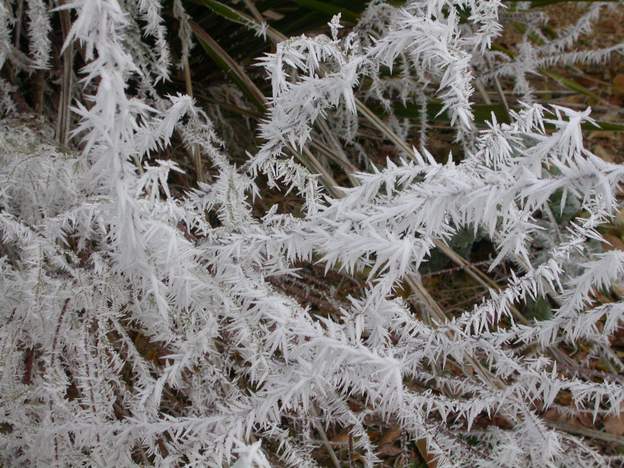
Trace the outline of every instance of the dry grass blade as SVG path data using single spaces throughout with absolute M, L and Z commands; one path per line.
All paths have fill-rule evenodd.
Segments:
M 197 23 L 191 22 L 191 28 L 203 48 L 220 67 L 238 84 L 240 88 L 250 99 L 258 109 L 264 111 L 266 107 L 266 98 L 245 72 L 243 68 Z
M 70 107 L 72 95 L 74 45 L 72 40 L 64 45 L 62 57 L 63 70 L 62 74 L 61 89 L 59 99 L 57 123 L 57 140 L 62 146 L 67 146 L 69 138 L 71 115 Z M 59 14 L 62 31 L 64 38 L 68 37 L 71 26 L 71 18 L 70 11 L 66 9 L 61 9 Z M 66 0 L 61 0 L 59 5 L 66 5 Z

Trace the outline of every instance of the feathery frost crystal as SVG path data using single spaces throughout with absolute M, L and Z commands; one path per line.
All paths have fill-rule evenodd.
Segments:
M 603 466 L 617 462 L 592 441 L 545 416 L 549 410 L 596 419 L 619 414 L 624 400 L 621 358 L 611 349 L 610 338 L 622 325 L 624 304 L 597 302 L 595 292 L 608 289 L 624 277 L 624 252 L 599 250 L 597 227 L 615 216 L 624 167 L 600 159 L 584 146 L 582 127 L 594 125 L 589 111 L 537 104 L 525 75 L 553 63 L 598 62 L 623 49 L 620 45 L 592 52 L 569 51 L 607 5 L 591 3 L 582 19 L 558 39 L 535 48 L 526 36 L 514 58 L 490 49 L 507 14 L 499 0 L 409 0 L 401 7 L 373 0 L 352 29 L 344 29 L 338 16 L 329 23 L 330 35 L 281 38 L 265 24 L 255 25 L 278 45 L 257 62 L 271 82 L 272 93 L 257 132 L 262 142 L 244 165 L 234 165 L 210 115 L 186 95 L 161 95 L 159 87 L 179 65 L 186 66 L 194 40 L 187 2 L 101 0 L 25 1 L 26 53 L 15 46 L 17 0 L 0 3 L 0 64 L 24 74 L 51 67 L 50 31 L 59 11 L 70 11 L 71 27 L 64 44 L 76 44 L 82 66 L 73 104 L 72 149 L 58 147 L 48 129 L 16 111 L 15 86 L 0 78 L 0 259 L 0 371 L 0 462 L 6 466 L 316 466 L 327 428 L 348 432 L 358 464 L 373 466 L 381 462 L 369 428 L 370 420 L 398 425 L 407 444 L 418 442 L 439 466 Z M 458 314 L 448 314 L 426 293 L 418 273 L 436 248 L 446 248 L 465 229 L 492 242 L 491 271 L 504 264 L 511 272 L 506 284 L 489 283 L 488 297 Z M 362 123 L 387 131 L 400 154 L 381 167 L 365 162 L 370 171 L 351 171 L 349 187 L 337 187 L 324 163 L 314 164 L 314 134 L 330 131 L 332 145 L 366 152 L 355 138 Z M 314 314 L 304 299 L 278 286 L 310 261 L 343 275 L 361 277 L 364 288 L 346 299 L 327 284 L 327 300 L 336 307 L 336 314 Z M 475 81 L 513 76 L 524 102 L 505 124 L 491 118 L 485 130 L 477 127 L 473 110 Z M 448 115 L 464 158 L 439 162 L 426 150 L 428 99 L 435 95 Z M 213 175 L 183 193 L 170 182 L 183 169 L 172 160 L 157 159 L 175 138 L 202 155 Z M 274 206 L 257 207 L 261 182 L 303 198 L 299 213 L 285 213 Z M 407 131 L 392 111 L 395 100 L 420 106 L 419 150 L 404 142 Z M 582 372 L 565 351 L 582 345 L 592 359 L 602 359 L 613 372 L 599 378 Z M 550 317 L 528 321 L 519 308 L 541 297 L 554 306 Z M 555 217 L 571 205 L 579 216 L 564 224 Z M 387 110 L 387 122 L 374 115 L 365 102 Z M 541 20 L 522 8 L 531 30 Z M 339 150 L 339 167 L 357 167 Z M 491 64 L 489 75 L 474 76 L 485 62 Z M 176 31 L 168 30 L 167 14 L 179 24 Z M 179 58 L 168 44 L 181 42 Z M 483 283 L 487 274 L 472 271 Z

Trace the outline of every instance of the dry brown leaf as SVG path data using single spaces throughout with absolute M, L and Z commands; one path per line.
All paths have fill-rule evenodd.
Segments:
M 613 80 L 613 92 L 616 94 L 624 95 L 624 74 L 617 74 Z
M 600 157 L 602 159 L 608 162 L 615 163 L 615 159 L 614 154 L 606 149 L 601 145 L 597 144 L 599 145 L 594 146 L 593 149 L 593 153 Z
M 389 444 L 384 444 L 386 445 L 381 445 L 377 450 L 377 454 L 381 456 L 388 456 L 392 457 L 401 454 L 403 450 L 399 447 Z
M 340 433 L 334 436 L 331 440 L 332 443 L 339 444 L 344 444 L 348 443 L 349 439 L 349 434 L 350 433 L 346 432 L 344 433 Z
M 399 426 L 394 426 L 384 433 L 379 442 L 379 445 L 392 444 L 401 436 L 401 430 Z
M 427 449 L 427 445 L 425 439 L 421 439 L 416 441 L 416 445 L 419 452 L 421 456 L 426 463 L 428 468 L 437 468 L 438 465 L 434 458 Z
M 561 422 L 571 426 L 586 428 L 594 428 L 595 426 L 591 413 L 584 413 L 574 416 L 563 414 L 554 408 L 551 408 L 544 413 L 544 419 L 556 422 Z
M 592 130 L 589 134 L 587 138 L 591 141 L 602 139 L 600 140 L 606 140 L 610 142 L 617 141 L 621 138 L 621 133 L 617 132 L 598 130 Z M 613 120 L 616 121 L 618 120 Z
M 605 417 L 604 422 L 604 430 L 609 433 L 615 435 L 624 435 L 624 414 L 622 413 L 618 416 L 612 415 Z
M 608 243 L 604 245 L 604 249 L 609 251 L 610 250 L 624 250 L 624 241 L 622 241 L 619 237 L 612 234 L 605 234 L 603 237 Z

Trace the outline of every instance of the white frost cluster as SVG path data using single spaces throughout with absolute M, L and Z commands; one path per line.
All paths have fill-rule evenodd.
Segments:
M 72 130 L 81 154 L 63 151 L 25 115 L 0 120 L 0 462 L 5 466 L 317 466 L 311 453 L 322 445 L 319 428 L 333 426 L 348 431 L 365 467 L 380 462 L 366 422 L 374 417 L 400 425 L 407 441 L 423 441 L 440 466 L 604 466 L 610 462 L 589 441 L 552 424 L 542 416 L 563 393 L 570 396 L 572 415 L 618 415 L 624 399 L 622 381 L 570 372 L 558 346 L 580 342 L 619 373 L 623 365 L 608 343 L 624 316 L 622 303 L 596 304 L 594 294 L 623 279 L 624 252 L 596 252 L 589 240 L 601 239 L 595 228 L 615 215 L 624 167 L 601 160 L 584 146 L 581 126 L 593 124 L 588 112 L 532 104 L 512 113 L 511 123 L 490 122 L 486 131 L 476 130 L 471 107 L 473 59 L 487 53 L 499 30 L 499 0 L 456 1 L 444 0 L 408 1 L 403 9 L 374 0 L 351 33 L 342 36 L 337 18 L 330 24 L 332 36 L 287 38 L 261 61 L 272 83 L 273 94 L 259 131 L 264 143 L 242 168 L 231 163 L 209 117 L 186 95 L 159 97 L 155 89 L 172 68 L 161 1 L 76 0 L 64 6 L 72 11 L 73 24 L 68 40 L 78 43 L 86 65 L 81 71 L 81 86 L 93 95 L 74 106 L 80 123 Z M 327 195 L 315 176 L 288 155 L 307 146 L 315 123 L 330 116 L 356 116 L 362 111 L 358 86 L 364 79 L 372 83 L 371 98 L 382 102 L 407 85 L 402 98 L 422 100 L 424 90 L 439 95 L 467 152 L 462 162 L 437 162 L 423 147 L 368 173 L 352 174 L 354 185 Z M 413 285 L 433 249 L 465 228 L 483 233 L 496 247 L 492 268 L 504 262 L 513 268 L 509 282 L 463 314 L 441 320 L 432 308 L 419 315 L 397 290 Z M 301 300 L 278 289 L 272 279 L 294 276 L 301 261 L 319 262 L 326 268 L 367 277 L 365 291 L 340 304 L 340 316 L 315 316 Z M 12 47 L 13 2 L 0 1 L 0 61 L 39 69 L 49 65 L 49 1 L 29 0 L 31 61 Z M 169 185 L 170 173 L 182 171 L 175 163 L 148 157 L 169 146 L 175 133 L 210 162 L 216 176 L 181 195 Z M 270 206 L 261 218 L 253 208 L 258 174 L 264 174 L 272 185 L 297 191 L 308 200 L 301 214 L 280 213 Z M 585 214 L 572 222 L 544 250 L 543 233 L 557 228 L 545 213 L 562 208 L 573 199 Z M 551 319 L 520 322 L 514 310 L 525 301 L 547 296 L 556 306 Z M 173 2 L 186 56 L 191 45 L 188 17 L 179 0 Z M 565 39 L 540 50 L 544 59 L 570 45 Z M 520 58 L 499 68 L 501 76 L 526 65 Z M 381 75 L 398 67 L 402 88 Z M 482 419 L 497 415 L 505 424 L 478 424 Z M 353 130 L 336 128 L 343 142 Z M 456 10 L 470 10 L 470 18 L 461 20 Z M 12 110 L 3 95 L 1 111 Z M 556 194 L 562 205 L 550 206 Z M 155 53 L 144 41 L 157 44 Z

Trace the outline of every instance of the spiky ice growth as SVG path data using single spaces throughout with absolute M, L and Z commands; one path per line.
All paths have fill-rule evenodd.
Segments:
M 243 168 L 232 165 L 209 117 L 187 96 L 159 97 L 155 86 L 168 77 L 170 57 L 160 1 L 81 0 L 65 6 L 76 13 L 68 41 L 77 41 L 85 60 L 81 86 L 93 94 L 74 105 L 80 122 L 73 131 L 80 151 L 57 148 L 46 128 L 25 116 L 12 116 L 0 122 L 0 314 L 0 370 L 0 459 L 6 466 L 312 466 L 324 427 L 345 428 L 365 467 L 380 462 L 366 427 L 372 417 L 398 424 L 408 441 L 421 441 L 440 466 L 604 466 L 612 461 L 587 441 L 543 417 L 548 409 L 595 418 L 619 414 L 624 395 L 621 381 L 571 373 L 560 345 L 581 343 L 619 372 L 623 363 L 610 348 L 609 337 L 620 325 L 624 310 L 620 303 L 596 304 L 594 293 L 623 279 L 624 253 L 598 251 L 589 240 L 601 239 L 596 227 L 614 216 L 624 167 L 601 160 L 584 147 L 582 125 L 593 124 L 589 112 L 530 104 L 511 114 L 511 123 L 490 122 L 487 130 L 477 131 L 471 110 L 472 62 L 485 55 L 499 30 L 498 1 L 409 2 L 401 9 L 374 1 L 352 32 L 341 37 L 338 17 L 330 25 L 332 36 L 288 38 L 261 61 L 274 85 L 267 116 L 258 131 L 265 141 Z M 397 87 L 383 76 L 385 67 L 400 67 L 403 99 L 421 99 L 429 88 L 440 95 L 466 151 L 462 161 L 437 162 L 423 147 L 368 173 L 353 174 L 352 188 L 326 187 L 285 151 L 306 147 L 315 122 L 335 112 L 340 140 L 347 141 L 359 114 L 358 85 L 365 77 L 374 83 L 368 97 L 387 103 Z M 509 281 L 462 315 L 450 316 L 421 294 L 416 308 L 398 293 L 399 287 L 420 290 L 418 272 L 433 250 L 465 228 L 484 233 L 497 251 L 490 268 L 505 263 L 513 270 Z M 366 277 L 366 289 L 348 301 L 332 298 L 340 314 L 320 317 L 270 280 L 295 275 L 297 264 L 313 261 L 346 274 Z M 181 170 L 174 162 L 149 158 L 170 143 L 174 133 L 209 160 L 217 176 L 186 193 L 175 195 L 169 184 L 169 173 Z M 259 175 L 306 198 L 301 214 L 278 214 L 275 206 L 260 216 L 252 208 Z M 23 67 L 46 67 L 49 45 L 41 34 L 49 17 L 42 0 L 30 1 L 32 58 Z M 0 3 L 0 61 L 24 59 L 12 47 L 10 1 Z M 556 305 L 551 319 L 524 321 L 516 307 L 541 296 Z M 583 215 L 560 229 L 550 211 L 563 208 L 573 202 Z M 186 56 L 191 45 L 188 18 L 179 0 L 174 5 Z M 454 12 L 457 4 L 474 12 L 465 25 Z M 144 39 L 160 45 L 157 55 L 145 54 Z M 569 396 L 569 407 L 556 403 L 562 394 Z M 495 416 L 499 424 L 479 423 Z

